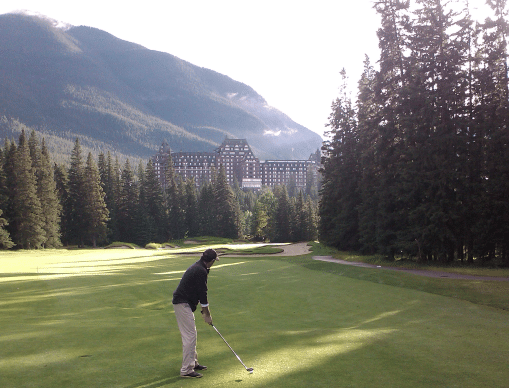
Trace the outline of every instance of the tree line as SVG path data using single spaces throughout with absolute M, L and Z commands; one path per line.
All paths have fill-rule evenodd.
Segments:
M 332 245 L 344 249 L 383 254 L 391 259 L 398 255 L 423 261 L 438 260 L 448 262 L 455 260 L 484 261 L 499 259 L 509 265 L 509 94 L 508 89 L 506 0 L 487 0 L 493 15 L 482 22 L 474 22 L 468 8 L 468 0 L 458 3 L 439 0 L 416 0 L 414 4 L 403 0 L 377 0 L 374 6 L 381 19 L 381 27 L 377 33 L 380 47 L 379 70 L 375 70 L 367 57 L 358 86 L 356 104 L 351 101 L 346 73 L 342 71 L 343 80 L 338 98 L 333 102 L 329 122 L 329 139 L 324 143 L 323 178 L 320 207 L 320 239 Z M 452 3 L 461 5 L 461 11 L 448 8 Z
M 133 168 L 128 159 L 122 167 L 117 159 L 100 153 L 97 162 L 90 152 L 85 159 L 78 138 L 75 143 L 68 166 L 53 163 L 44 141 L 40 143 L 34 131 L 28 136 L 23 130 L 17 143 L 8 140 L 0 151 L 0 247 L 25 249 L 52 248 L 64 245 L 95 246 L 118 241 L 145 246 L 149 243 L 162 243 L 173 240 L 206 235 L 234 239 L 250 235 L 253 239 L 283 242 L 315 239 L 317 235 L 317 198 L 290 187 L 290 195 L 286 186 L 264 187 L 260 192 L 244 191 L 237 184 L 231 187 L 228 183 L 224 168 L 214 171 L 212 180 L 197 189 L 194 179 L 183 180 L 175 172 L 170 158 L 164 169 L 166 185 L 162 187 L 151 160 Z

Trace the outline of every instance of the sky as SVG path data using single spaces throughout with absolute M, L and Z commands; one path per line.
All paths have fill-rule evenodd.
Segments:
M 376 64 L 379 54 L 376 32 L 380 25 L 380 19 L 372 7 L 372 0 L 191 0 L 154 0 L 132 1 L 90 0 L 79 2 L 64 0 L 1 0 L 0 14 L 21 10 L 29 10 L 75 26 L 83 25 L 99 28 L 121 39 L 136 43 L 150 49 L 169 53 L 198 66 L 216 71 L 250 86 L 272 106 L 285 113 L 296 122 L 323 136 L 333 100 L 338 96 L 341 69 L 345 68 L 351 85 L 355 86 L 362 72 L 365 55 L 369 55 L 371 62 Z

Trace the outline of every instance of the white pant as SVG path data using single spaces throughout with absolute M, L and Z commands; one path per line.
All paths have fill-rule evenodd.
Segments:
M 198 358 L 196 350 L 197 334 L 194 314 L 187 303 L 173 305 L 179 329 L 181 334 L 182 340 L 183 357 L 182 366 L 180 373 L 182 375 L 188 374 L 194 371 L 194 367 L 198 364 Z

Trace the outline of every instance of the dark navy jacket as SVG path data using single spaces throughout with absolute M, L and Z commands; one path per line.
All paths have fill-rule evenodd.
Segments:
M 208 290 L 207 285 L 207 281 L 209 270 L 205 265 L 203 261 L 199 260 L 187 269 L 182 278 L 177 288 L 175 291 L 174 290 L 172 304 L 188 303 L 194 313 L 199 302 L 202 305 L 208 305 L 207 292 Z

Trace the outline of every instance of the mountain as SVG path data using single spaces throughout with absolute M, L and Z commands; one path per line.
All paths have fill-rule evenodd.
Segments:
M 290 119 L 287 115 L 268 105 L 264 99 L 249 86 L 214 71 L 196 66 L 170 54 L 147 49 L 143 46 L 122 40 L 102 30 L 83 26 L 60 28 L 51 19 L 23 14 L 3 14 L 0 18 L 0 138 L 12 136 L 18 123 L 34 128 L 45 138 L 50 146 L 61 151 L 63 145 L 71 144 L 77 136 L 89 148 L 145 159 L 154 154 L 164 139 L 174 151 L 213 151 L 226 137 L 247 139 L 256 156 L 262 159 L 306 159 L 322 145 L 320 136 Z

